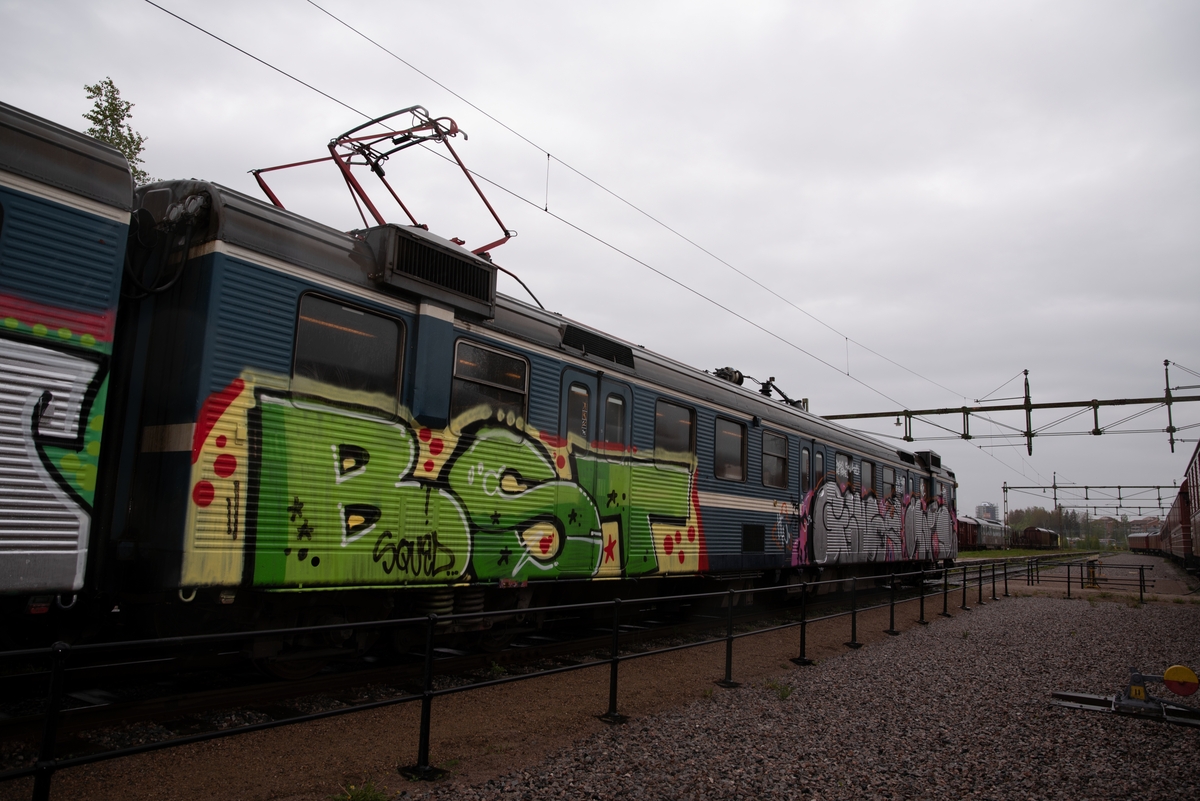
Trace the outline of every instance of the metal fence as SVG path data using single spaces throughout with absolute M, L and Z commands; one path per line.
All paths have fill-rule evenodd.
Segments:
M 523 613 L 560 612 L 612 609 L 610 656 L 525 674 L 512 675 L 435 690 L 435 637 L 438 627 L 449 621 L 478 620 L 513 616 L 513 610 L 428 616 L 393 620 L 143 640 L 73 646 L 60 642 L 50 648 L 0 652 L 0 660 L 49 658 L 50 674 L 41 744 L 36 764 L 0 773 L 0 783 L 34 776 L 33 800 L 49 800 L 52 777 L 60 770 L 204 741 L 406 703 L 421 703 L 417 762 L 402 771 L 411 778 L 428 779 L 441 774 L 429 761 L 433 699 L 461 692 L 606 665 L 609 669 L 609 704 L 599 718 L 614 725 L 626 719 L 618 710 L 619 668 L 623 662 L 724 642 L 725 646 L 725 676 L 716 683 L 723 687 L 738 687 L 733 675 L 734 642 L 741 638 L 799 627 L 799 654 L 790 661 L 800 666 L 813 664 L 806 654 L 808 624 L 849 616 L 849 647 L 858 649 L 858 613 L 890 607 L 888 635 L 899 635 L 894 623 L 898 587 L 907 581 L 920 588 L 916 596 L 899 601 L 920 603 L 919 624 L 926 624 L 926 600 L 941 595 L 941 616 L 950 617 L 951 596 L 961 592 L 960 610 L 969 610 L 968 595 L 973 585 L 977 604 L 984 604 L 985 587 L 990 583 L 989 602 L 1008 596 L 1010 575 L 1023 575 L 1027 586 L 1065 582 L 1069 597 L 1076 572 L 1081 586 L 1137 586 L 1143 603 L 1148 565 L 1136 565 L 1137 577 L 1106 578 L 1094 559 L 1037 558 L 989 560 L 961 567 L 887 574 L 863 580 L 888 589 L 888 601 L 859 608 L 859 580 L 854 578 L 807 582 L 768 588 L 732 589 L 721 591 L 521 609 Z M 148 649 L 179 649 L 250 640 L 255 638 L 354 630 L 390 630 L 416 627 L 424 628 L 424 666 L 421 692 L 276 720 L 190 735 L 99 753 L 56 758 L 59 719 L 63 701 L 65 672 L 70 659 L 86 655 L 116 657 Z M 728 609 L 724 635 L 671 646 L 630 653 L 621 653 L 622 617 L 650 604 L 702 602 L 720 598 Z M 771 593 L 800 594 L 798 619 L 735 633 L 735 611 L 739 597 Z M 834 586 L 847 596 L 849 608 L 817 617 L 808 617 L 808 598 Z M 1004 593 L 996 595 L 1001 581 Z

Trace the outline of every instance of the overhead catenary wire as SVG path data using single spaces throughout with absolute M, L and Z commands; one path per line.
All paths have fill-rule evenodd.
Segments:
M 965 399 L 965 395 L 935 381 L 852 338 L 800 306 L 667 223 L 552 153 L 546 148 L 521 133 L 352 25 L 312 0 L 305 0 L 312 6 L 391 57 L 436 85 L 535 149 L 545 153 L 547 157 L 546 198 L 542 211 L 548 211 L 549 163 L 551 159 L 597 188 L 729 269 L 815 322 L 845 339 L 847 350 L 845 375 L 850 375 L 848 345 L 852 343 L 875 356 L 949 393 Z
M 882 391 L 851 375 L 781 335 L 756 322 L 663 271 L 571 221 L 540 206 L 534 201 L 483 175 L 471 170 L 473 176 L 525 203 L 542 211 L 568 227 L 640 265 L 773 338 L 848 378 L 866 389 L 895 404 L 904 405 Z M 188 25 L 290 79 L 354 112 L 370 119 L 365 113 L 239 47 L 149 0 L 144 1 Z M 448 158 L 439 153 L 433 153 L 440 158 Z
M 871 392 L 897 405 L 903 405 L 883 391 L 850 374 L 848 346 L 851 342 L 878 357 L 946 391 L 966 399 L 965 395 L 935 382 L 853 339 L 834 328 L 642 209 L 560 159 L 387 49 L 341 20 L 311 0 L 307 0 L 310 4 L 450 93 L 532 146 L 546 153 L 548 162 L 544 203 L 540 205 L 503 185 L 469 169 L 471 175 L 523 202 L 542 211 L 559 222 L 636 263 L 694 295 L 830 369 L 840 373 Z M 847 367 L 844 371 L 782 335 L 760 324 L 612 243 L 548 209 L 549 165 L 552 159 L 564 167 L 744 277 L 816 322 L 843 337 L 847 345 Z M 370 115 L 284 70 L 150 0 L 145 0 L 148 4 L 293 81 L 364 118 L 371 119 Z M 988 455 L 1018 475 L 1023 473 L 992 454 Z M 925 423 L 950 431 L 923 418 Z M 981 452 L 986 453 L 982 446 L 977 446 Z
M 243 54 L 259 63 L 321 95 L 333 102 L 369 120 L 371 116 L 328 93 L 323 91 L 312 85 L 236 45 L 156 3 L 152 0 L 145 0 L 145 2 L 200 32 Z

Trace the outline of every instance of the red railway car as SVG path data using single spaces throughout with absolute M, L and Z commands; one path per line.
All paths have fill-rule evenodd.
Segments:
M 1048 549 L 1058 548 L 1058 535 L 1055 531 L 1031 526 L 1024 529 L 1015 535 L 1014 545 L 1019 548 Z
M 1005 527 L 998 522 L 964 516 L 959 516 L 958 521 L 957 534 L 960 551 L 967 550 L 1000 549 L 1005 548 Z
M 1194 455 L 1187 474 L 1178 491 L 1159 533 L 1158 549 L 1165 555 L 1170 557 L 1190 569 L 1195 569 L 1199 566 L 1192 535 L 1194 521 L 1193 508 L 1190 489 L 1193 483 L 1190 477 L 1196 467 L 1196 456 Z
M 1180 491 L 1186 495 L 1188 504 L 1190 532 L 1195 532 L 1200 524 L 1200 483 L 1200 445 L 1199 443 L 1190 460 L 1185 476 L 1184 486 Z M 1200 570 L 1200 549 L 1197 545 L 1194 538 L 1191 538 L 1191 549 L 1190 558 L 1185 560 L 1185 566 L 1193 570 Z
M 966 516 L 960 516 L 957 521 L 957 535 L 959 551 L 972 550 L 980 548 L 979 539 L 979 521 L 974 518 Z
M 1156 532 L 1151 533 L 1146 533 L 1130 534 L 1127 539 L 1129 550 L 1136 553 L 1159 553 L 1161 549 L 1160 544 L 1161 540 L 1160 535 Z

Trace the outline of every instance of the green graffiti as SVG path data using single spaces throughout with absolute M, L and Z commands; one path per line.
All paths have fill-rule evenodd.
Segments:
M 432 482 L 415 477 L 435 474 L 417 470 L 421 445 L 410 425 L 313 401 L 291 400 L 261 394 L 257 410 L 260 442 L 253 576 L 255 586 L 292 587 L 442 583 L 472 578 L 483 581 L 592 577 L 598 575 L 644 575 L 680 567 L 660 564 L 653 525 L 666 523 L 683 528 L 689 519 L 691 476 L 688 470 L 576 449 L 567 479 L 562 455 L 547 450 L 535 435 L 501 424 L 482 422 L 461 435 L 458 448 Z
M 517 580 L 559 577 L 587 577 L 595 574 L 603 554 L 596 508 L 587 494 L 576 483 L 559 478 L 549 455 L 529 438 L 513 430 L 492 427 L 475 430 L 469 447 L 456 458 L 449 472 L 449 485 L 468 510 L 474 533 L 473 571 L 482 580 L 505 578 Z
M 38 446 L 65 483 L 90 507 L 94 501 L 97 473 L 107 394 L 108 380 L 107 375 L 102 382 L 90 408 L 87 423 L 82 432 L 83 445 L 80 451 L 47 444 Z
M 408 425 L 312 403 L 261 396 L 261 470 L 253 583 L 260 586 L 374 585 L 405 583 L 443 583 L 461 578 L 470 562 L 471 543 L 467 519 L 456 499 L 443 489 L 410 480 L 418 446 Z
M 680 526 L 686 523 L 690 507 L 691 474 L 684 467 L 662 466 L 642 462 L 632 465 L 630 483 L 633 489 L 631 496 L 629 540 L 630 544 L 627 571 L 631 576 L 659 569 L 651 523 L 669 523 Z

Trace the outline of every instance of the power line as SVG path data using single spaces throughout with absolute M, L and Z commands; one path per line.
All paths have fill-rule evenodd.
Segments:
M 150 0 L 144 0 L 149 4 L 200 32 L 234 49 L 261 64 L 296 82 L 355 113 L 360 115 L 367 119 L 372 119 L 368 114 L 321 90 L 310 84 L 237 46 L 209 31 Z
M 312 0 L 305 1 L 338 23 L 458 99 L 523 141 L 602 191 L 757 286 L 779 300 L 851 343 L 903 370 L 954 395 L 965 399 L 966 396 L 935 381 L 884 355 L 845 334 L 801 307 L 778 292 L 742 270 L 665 222 L 553 154 L 548 150 L 514 129 L 438 80 Z M 849 364 L 845 371 L 837 370 L 849 376 Z M 541 209 L 548 212 L 548 203 Z
M 882 391 L 847 373 L 795 343 L 743 315 L 622 249 L 563 217 L 538 206 L 535 202 L 504 186 L 472 170 L 471 174 L 517 199 L 532 206 L 562 223 L 675 284 L 680 287 L 786 345 L 824 365 L 893 403 L 900 403 Z M 149 0 L 144 1 L 239 52 L 350 110 L 371 119 L 369 116 L 342 101 L 239 47 Z M 447 158 L 441 154 L 426 150 L 441 158 Z

